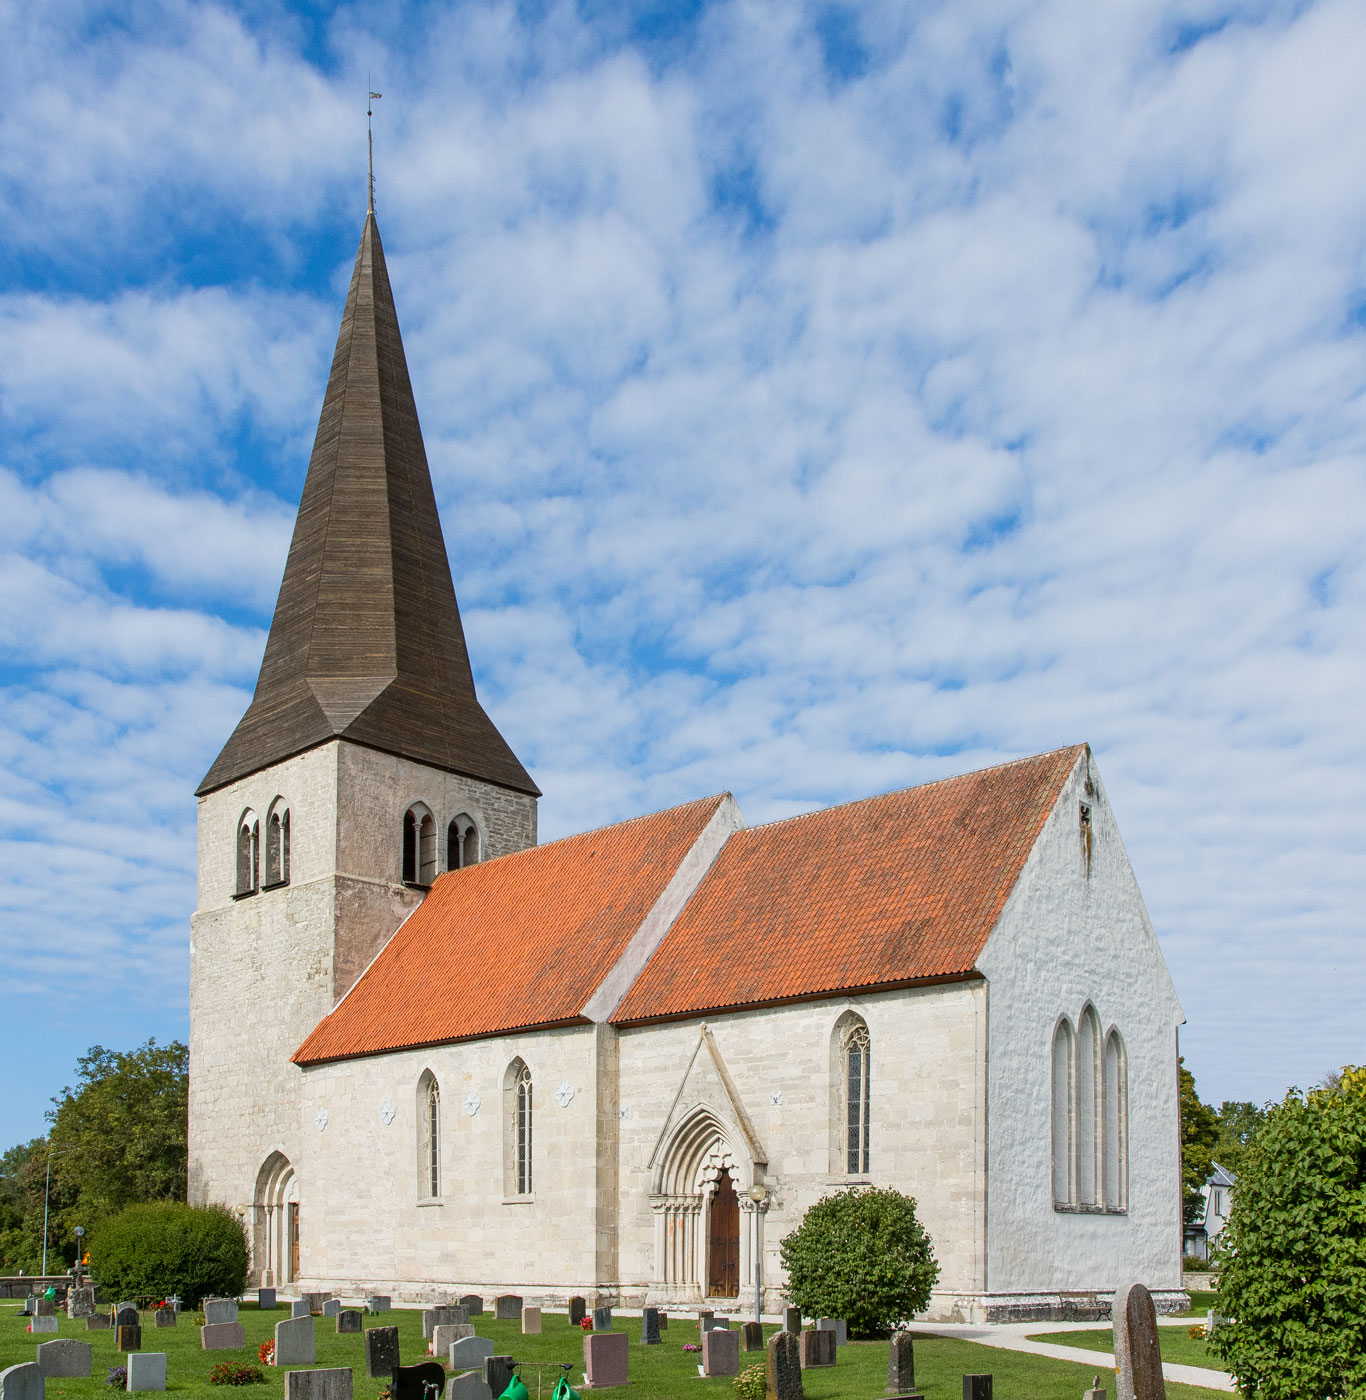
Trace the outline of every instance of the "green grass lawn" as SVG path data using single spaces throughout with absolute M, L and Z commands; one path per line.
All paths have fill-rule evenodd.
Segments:
M 1190 1338 L 1185 1327 L 1164 1327 L 1158 1327 L 1159 1345 L 1164 1362 L 1223 1370 L 1225 1365 L 1216 1354 L 1208 1349 L 1205 1341 Z M 1080 1332 L 1064 1332 L 1031 1334 L 1033 1340 L 1078 1347 L 1102 1352 L 1113 1352 L 1113 1333 L 1111 1329 Z
M 1212 1290 L 1203 1291 L 1197 1290 L 1190 1290 L 1189 1295 L 1191 1299 L 1191 1310 L 1174 1316 L 1198 1318 L 1207 1316 L 1210 1309 L 1216 1297 L 1216 1293 Z
M 916 1341 L 917 1379 L 928 1400 L 959 1400 L 963 1373 L 992 1373 L 996 1400 L 1078 1400 L 1097 1368 L 989 1348 L 949 1338 L 927 1337 Z M 208 1373 L 220 1360 L 255 1361 L 258 1345 L 272 1336 L 274 1323 L 288 1316 L 286 1308 L 263 1312 L 248 1303 L 241 1308 L 248 1348 L 237 1352 L 201 1352 L 195 1315 L 185 1314 L 175 1329 L 154 1329 L 150 1314 L 143 1314 L 144 1350 L 168 1353 L 168 1391 L 183 1400 L 269 1399 L 282 1395 L 281 1372 L 266 1367 L 267 1384 L 237 1388 L 208 1386 Z M 698 1354 L 682 1352 L 684 1342 L 698 1342 L 697 1323 L 675 1316 L 660 1347 L 639 1346 L 639 1318 L 618 1318 L 618 1326 L 631 1337 L 629 1400 L 734 1400 L 730 1380 L 697 1378 Z M 886 1387 L 887 1343 L 853 1343 L 840 1350 L 838 1367 L 804 1373 L 807 1400 L 876 1400 Z M 493 1341 L 498 1351 L 523 1361 L 572 1362 L 571 1384 L 582 1386 L 582 1338 L 562 1314 L 546 1314 L 542 1335 L 522 1338 L 519 1323 L 477 1318 L 477 1332 Z M 60 1318 L 58 1336 L 89 1340 L 95 1347 L 91 1380 L 49 1380 L 46 1400 L 93 1400 L 111 1395 L 104 1378 L 109 1367 L 121 1363 L 111 1331 L 86 1332 L 84 1323 Z M 364 1377 L 362 1337 L 336 1334 L 331 1318 L 315 1319 L 318 1367 L 353 1366 L 356 1400 L 376 1400 L 382 1383 Z M 33 1359 L 38 1338 L 27 1333 L 15 1307 L 0 1306 L 0 1368 Z M 419 1312 L 404 1309 L 366 1320 L 366 1325 L 398 1325 L 403 1364 L 425 1360 Z M 1210 1392 L 1194 1387 L 1168 1386 L 1169 1400 L 1209 1400 Z M 557 1372 L 547 1368 L 541 1400 L 548 1400 Z M 535 1368 L 523 1372 L 534 1400 L 537 1395 Z M 762 1354 L 741 1355 L 742 1366 L 762 1361 Z M 1102 1381 L 1113 1395 L 1113 1377 L 1102 1374 Z

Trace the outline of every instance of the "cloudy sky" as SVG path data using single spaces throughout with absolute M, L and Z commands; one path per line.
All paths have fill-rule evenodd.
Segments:
M 0 1082 L 0 1146 L 32 1134 L 84 1048 L 186 1035 L 187 925 L 194 902 L 194 789 L 247 702 L 264 643 L 364 209 L 366 71 L 374 74 L 379 218 L 482 699 L 543 788 L 542 834 L 558 835 L 726 788 L 755 822 L 1078 741 L 1091 741 L 1188 1016 L 1182 1044 L 1204 1097 L 1264 1099 L 1364 1059 L 1366 475 L 1366 11 L 1357 0 L 902 0 L 856 5 L 757 0 L 344 5 L 164 3 L 0 3 L 0 668 L 0 910 L 7 1072 Z

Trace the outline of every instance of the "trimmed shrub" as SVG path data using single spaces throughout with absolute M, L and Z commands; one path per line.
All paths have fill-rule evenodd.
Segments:
M 781 1258 L 788 1275 L 787 1296 L 806 1316 L 845 1318 L 852 1336 L 865 1337 L 884 1335 L 925 1308 L 940 1271 L 928 1236 L 917 1218 L 915 1200 L 892 1189 L 853 1187 L 817 1202 L 806 1213 L 797 1229 L 781 1241 Z
M 733 1382 L 734 1393 L 738 1400 L 764 1400 L 767 1393 L 767 1369 L 765 1363 L 751 1365 L 740 1372 Z
M 227 1209 L 219 1206 L 197 1207 L 180 1203 L 164 1202 L 133 1206 L 102 1224 L 91 1248 L 92 1272 L 109 1294 L 122 1297 L 179 1296 L 184 1307 L 195 1307 L 204 1297 L 238 1297 L 244 1289 L 248 1265 L 247 1244 L 241 1224 Z
M 235 1386 L 265 1382 L 266 1378 L 263 1372 L 257 1367 L 242 1363 L 225 1361 L 215 1365 L 208 1376 L 208 1383 L 212 1385 L 228 1385 Z

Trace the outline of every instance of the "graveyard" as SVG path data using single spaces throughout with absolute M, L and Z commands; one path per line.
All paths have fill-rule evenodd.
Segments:
M 994 1376 L 993 1400 L 1078 1400 L 1090 1388 L 1095 1368 L 982 1346 L 953 1338 L 917 1333 L 914 1344 L 915 1388 L 929 1400 L 959 1400 L 965 1373 Z M 208 1383 L 211 1370 L 225 1361 L 259 1366 L 258 1349 L 276 1336 L 276 1324 L 291 1318 L 290 1304 L 260 1310 L 249 1300 L 237 1311 L 243 1345 L 205 1351 L 201 1342 L 202 1313 L 183 1312 L 174 1326 L 157 1326 L 151 1312 L 140 1316 L 142 1353 L 166 1355 L 166 1392 L 202 1400 L 224 1395 L 230 1388 Z M 642 1345 L 640 1317 L 615 1316 L 612 1329 L 626 1337 L 629 1400 L 733 1400 L 732 1377 L 699 1377 L 699 1326 L 695 1315 L 673 1315 L 658 1345 Z M 543 1313 L 540 1332 L 524 1336 L 520 1319 L 498 1319 L 490 1310 L 470 1320 L 476 1336 L 491 1341 L 495 1355 L 515 1357 L 532 1400 L 549 1400 L 557 1378 L 566 1373 L 574 1389 L 584 1392 L 584 1334 L 562 1313 Z M 0 1370 L 35 1360 L 37 1344 L 64 1338 L 91 1345 L 90 1376 L 48 1376 L 45 1400 L 88 1400 L 112 1394 L 106 1378 L 111 1367 L 127 1364 L 109 1328 L 88 1329 L 85 1320 L 56 1316 L 56 1331 L 30 1335 L 16 1303 L 0 1303 Z M 879 1400 L 887 1389 L 888 1341 L 851 1341 L 837 1349 L 836 1365 L 802 1370 L 804 1400 Z M 335 1317 L 313 1315 L 314 1369 L 350 1368 L 353 1400 L 378 1400 L 386 1381 L 366 1378 L 364 1332 L 339 1331 Z M 402 1366 L 429 1361 L 421 1311 L 399 1309 L 361 1317 L 361 1328 L 396 1327 Z M 262 1366 L 266 1382 L 244 1387 L 245 1394 L 275 1400 L 286 1393 L 285 1373 L 304 1367 Z M 1207 1400 L 1212 1391 L 1168 1383 L 1169 1400 Z M 764 1362 L 764 1352 L 739 1350 L 739 1369 Z M 1101 1373 L 1108 1395 L 1115 1395 L 1113 1373 Z M 763 1326 L 765 1341 L 780 1329 L 776 1323 Z M 1086 1334 L 1067 1333 L 1070 1346 Z M 234 1336 L 211 1334 L 215 1340 L 236 1341 Z M 1168 1329 L 1184 1340 L 1185 1329 Z

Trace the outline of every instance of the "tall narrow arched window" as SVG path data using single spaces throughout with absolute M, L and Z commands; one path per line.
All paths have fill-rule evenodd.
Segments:
M 289 857 L 290 817 L 289 810 L 283 799 L 277 797 L 272 804 L 267 817 L 266 833 L 265 888 L 289 883 Z
M 504 1194 L 509 1197 L 530 1195 L 533 1190 L 533 1083 L 530 1068 L 518 1057 L 509 1065 L 504 1077 Z
M 416 884 L 418 868 L 417 855 L 417 816 L 411 808 L 404 816 L 402 838 L 402 879 L 405 884 Z
M 441 1157 L 440 1152 L 441 1136 L 439 1083 L 430 1069 L 424 1073 L 419 1081 L 417 1097 L 418 1149 L 418 1180 L 420 1197 L 435 1199 L 441 1196 Z
M 869 1123 L 870 1089 L 870 1038 L 866 1024 L 860 1021 L 849 1027 L 844 1039 L 845 1127 L 846 1171 L 853 1176 L 869 1173 L 870 1128 Z
M 1087 1004 L 1078 1020 L 1076 1047 L 1075 1110 L 1076 1132 L 1076 1200 L 1082 1207 L 1098 1205 L 1100 1197 L 1100 1184 L 1098 1166 L 1101 1132 L 1101 1039 L 1099 1019 L 1093 1007 Z
M 1128 1204 L 1127 1107 L 1127 1072 L 1126 1055 L 1122 1039 L 1117 1031 L 1111 1030 L 1105 1041 L 1104 1052 L 1103 1108 L 1104 1119 L 1103 1166 L 1104 1204 L 1108 1210 L 1124 1211 Z
M 402 879 L 405 884 L 427 887 L 434 881 L 437 871 L 437 854 L 436 823 L 429 809 L 423 803 L 416 803 L 406 811 L 403 822 Z
M 1069 1021 L 1064 1017 L 1055 1028 L 1052 1047 L 1052 1188 L 1055 1207 L 1064 1207 L 1075 1203 L 1073 1137 L 1073 1035 Z
M 461 813 L 450 822 L 447 833 L 447 870 L 457 870 L 476 863 L 480 860 L 480 845 L 478 828 L 468 814 Z
M 259 839 L 260 833 L 259 820 L 254 812 L 247 810 L 241 816 L 237 830 L 236 851 L 236 883 L 235 894 L 239 896 L 255 893 L 259 887 Z
M 532 1171 L 533 1117 L 532 1079 L 529 1068 L 524 1065 L 518 1077 L 516 1087 L 516 1124 L 517 1188 L 518 1194 L 530 1194 L 533 1188 Z

